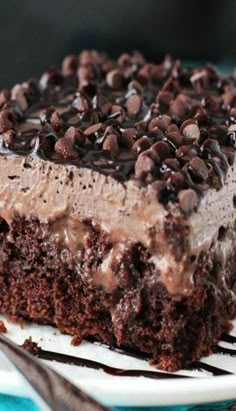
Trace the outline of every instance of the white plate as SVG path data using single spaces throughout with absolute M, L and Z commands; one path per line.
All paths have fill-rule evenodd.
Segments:
M 106 405 L 147 406 L 187 404 L 213 402 L 236 399 L 236 356 L 232 357 L 214 354 L 204 359 L 205 363 L 230 371 L 235 375 L 214 377 L 204 372 L 196 371 L 182 371 L 177 374 L 194 376 L 198 378 L 181 379 L 168 379 L 160 380 L 138 377 L 111 376 L 103 371 L 53 362 L 47 362 L 48 365 L 54 368 L 81 388 Z M 115 352 L 101 345 L 84 342 L 78 347 L 70 345 L 71 337 L 61 334 L 55 328 L 47 326 L 27 325 L 22 329 L 17 325 L 9 323 L 2 317 L 8 330 L 7 336 L 21 345 L 30 335 L 44 350 L 55 351 L 96 361 L 114 367 L 125 369 L 156 371 L 145 361 Z M 14 395 L 25 396 L 29 395 L 29 391 L 19 374 L 1 361 L 0 366 L 0 392 Z M 220 343 L 224 346 L 234 348 L 231 344 Z

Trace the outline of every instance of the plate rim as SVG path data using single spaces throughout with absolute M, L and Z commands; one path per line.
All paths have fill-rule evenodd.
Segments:
M 84 385 L 81 381 L 81 378 L 74 380 L 76 384 L 99 401 L 106 405 L 113 406 L 167 406 L 193 404 L 211 403 L 223 401 L 229 401 L 236 400 L 236 373 L 235 375 L 198 378 L 189 379 L 181 378 L 173 380 L 169 379 L 161 380 L 153 380 L 143 377 L 139 377 L 132 381 L 129 377 L 124 377 L 116 384 L 111 380 L 106 380 L 106 384 L 98 384 L 96 379 L 84 379 Z M 20 376 L 15 370 L 0 370 L 0 393 L 24 397 L 32 397 L 29 389 Z

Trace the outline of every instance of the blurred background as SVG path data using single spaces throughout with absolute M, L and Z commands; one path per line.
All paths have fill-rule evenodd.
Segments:
M 59 64 L 65 54 L 77 53 L 83 48 L 95 48 L 99 50 L 105 50 L 115 57 L 122 51 L 129 51 L 137 49 L 143 52 L 147 58 L 156 61 L 160 60 L 166 52 L 190 61 L 211 61 L 231 67 L 236 63 L 236 0 L 98 0 L 9 0 L 5 1 L 0 0 L 0 87 L 8 87 L 17 82 L 22 81 L 32 76 L 38 76 L 52 63 Z

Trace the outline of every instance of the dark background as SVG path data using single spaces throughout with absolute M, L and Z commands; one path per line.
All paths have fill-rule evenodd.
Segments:
M 236 64 L 236 0 L 195 0 L 122 0 L 118 1 L 108 0 L 93 1 L 87 0 L 0 0 L 0 87 L 8 86 L 32 76 L 38 76 L 52 63 L 59 64 L 64 55 L 70 53 L 77 53 L 83 48 L 96 48 L 100 50 L 106 50 L 114 56 L 125 50 L 139 49 L 149 58 L 156 61 L 160 60 L 167 51 L 174 55 L 190 60 L 204 60 L 229 64 Z

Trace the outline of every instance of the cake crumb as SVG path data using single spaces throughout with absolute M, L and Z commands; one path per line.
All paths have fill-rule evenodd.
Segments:
M 30 353 L 34 355 L 37 355 L 41 348 L 37 343 L 33 341 L 31 336 L 29 336 L 24 342 L 21 346 L 24 349 Z
M 4 322 L 1 320 L 0 321 L 0 333 L 7 333 L 7 329 Z
M 71 345 L 73 346 L 77 346 L 81 344 L 80 343 L 82 342 L 82 339 L 80 335 L 74 335 L 71 341 Z

